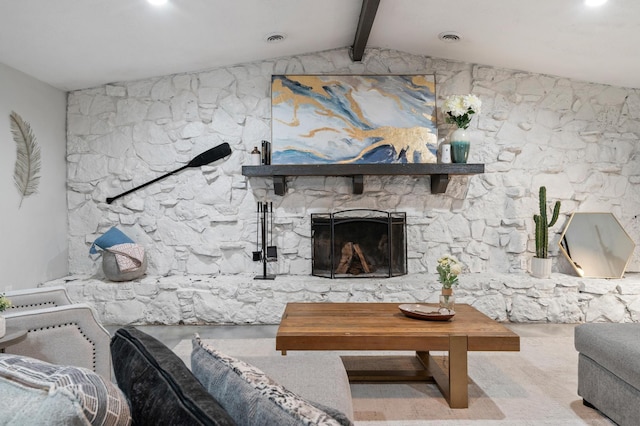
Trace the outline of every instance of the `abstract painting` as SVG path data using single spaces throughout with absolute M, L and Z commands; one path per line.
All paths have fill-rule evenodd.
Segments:
M 436 163 L 437 133 L 435 113 L 435 79 L 433 75 L 273 75 L 272 80 L 272 164 L 339 164 Z

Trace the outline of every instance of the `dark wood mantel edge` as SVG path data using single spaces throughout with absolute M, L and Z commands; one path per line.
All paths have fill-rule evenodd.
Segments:
M 363 175 L 411 175 L 416 176 L 427 175 L 431 176 L 431 192 L 435 194 L 446 192 L 450 175 L 468 175 L 484 173 L 484 164 L 468 163 L 461 163 L 441 164 L 437 163 L 417 164 L 327 164 L 242 166 L 242 175 L 249 177 L 272 177 L 274 185 L 274 192 L 278 195 L 284 195 L 286 191 L 286 176 L 341 176 L 352 177 L 353 193 L 358 194 L 363 193 Z
M 452 163 L 448 164 L 432 163 L 419 164 L 412 163 L 410 164 L 320 164 L 298 165 L 276 165 L 242 166 L 242 174 L 249 177 L 256 176 L 268 177 L 276 175 L 293 176 L 343 176 L 366 175 L 425 175 L 442 174 L 459 175 L 484 173 L 484 164 L 470 163 Z

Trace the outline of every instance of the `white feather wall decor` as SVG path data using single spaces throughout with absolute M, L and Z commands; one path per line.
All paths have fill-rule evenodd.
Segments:
M 38 191 L 39 175 L 41 165 L 40 150 L 35 137 L 28 122 L 24 121 L 15 111 L 10 114 L 10 125 L 13 138 L 16 143 L 16 160 L 14 172 L 14 182 L 21 196 L 20 208 L 25 197 L 30 196 Z

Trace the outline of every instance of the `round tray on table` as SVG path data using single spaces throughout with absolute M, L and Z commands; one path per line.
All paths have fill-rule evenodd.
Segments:
M 401 304 L 399 307 L 400 311 L 405 315 L 411 318 L 430 321 L 447 321 L 454 317 L 455 311 L 444 309 L 440 309 L 432 305 L 420 304 Z

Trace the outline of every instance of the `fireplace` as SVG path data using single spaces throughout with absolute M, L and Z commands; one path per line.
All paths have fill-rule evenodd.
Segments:
M 402 212 L 387 212 L 375 210 L 356 209 L 332 213 L 311 214 L 312 256 L 312 275 L 330 278 L 374 278 L 398 276 L 407 274 L 406 222 L 406 214 Z

